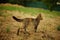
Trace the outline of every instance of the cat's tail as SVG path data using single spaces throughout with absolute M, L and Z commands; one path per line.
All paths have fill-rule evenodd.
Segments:
M 18 22 L 22 22 L 23 20 L 24 19 L 19 19 L 14 16 L 13 15 L 13 19 L 17 21 Z

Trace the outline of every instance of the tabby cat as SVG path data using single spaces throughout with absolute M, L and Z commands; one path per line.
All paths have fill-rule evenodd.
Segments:
M 31 22 L 33 22 L 35 31 L 36 32 L 38 26 L 41 19 L 42 20 L 43 19 L 40 13 L 36 18 L 29 18 L 19 19 L 14 16 L 13 15 L 13 19 L 17 21 L 18 22 L 23 22 L 24 26 L 24 29 L 26 33 L 26 31 L 27 25 Z M 17 34 L 19 34 L 19 32 L 20 28 L 19 27 Z

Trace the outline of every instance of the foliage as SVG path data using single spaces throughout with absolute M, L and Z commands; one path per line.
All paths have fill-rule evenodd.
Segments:
M 0 2 L 6 3 L 5 2 L 9 3 L 18 4 L 26 6 L 27 1 L 28 2 L 32 2 L 41 1 L 45 3 L 48 7 L 51 12 L 56 6 L 57 5 L 57 1 L 58 1 L 60 0 L 1 0 Z
M 48 7 L 51 12 L 54 8 L 55 6 L 56 8 L 57 2 L 59 0 L 42 0 L 42 2 L 44 2 Z

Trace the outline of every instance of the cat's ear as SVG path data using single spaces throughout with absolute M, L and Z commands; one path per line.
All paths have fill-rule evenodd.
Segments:
M 40 15 L 40 20 L 43 20 L 42 15 L 40 12 L 39 17 Z
M 41 18 L 41 13 L 39 15 Z

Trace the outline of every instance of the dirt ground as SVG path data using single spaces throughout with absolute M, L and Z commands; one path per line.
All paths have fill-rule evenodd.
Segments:
M 27 31 L 31 34 L 29 36 L 26 32 L 26 34 L 23 33 L 23 28 L 22 30 L 23 26 L 23 23 L 21 22 L 16 22 L 12 17 L 12 16 L 16 16 L 18 18 L 28 18 L 26 17 L 30 18 L 33 17 L 31 18 L 36 18 L 38 14 L 37 14 L 33 16 L 30 14 L 22 12 L 17 11 L 13 11 L 4 10 L 0 11 L 0 12 L 4 12 L 3 13 L 7 15 L 5 16 L 0 16 L 0 40 L 60 40 L 60 31 L 56 31 L 58 30 L 56 29 L 60 24 L 60 16 L 55 17 L 51 18 L 47 17 L 47 15 L 43 13 L 41 13 L 43 18 L 43 21 L 42 19 L 38 26 L 37 32 L 35 34 L 34 30 L 34 26 L 32 24 L 28 25 Z M 19 35 L 17 35 L 17 32 L 18 28 L 21 28 L 22 31 L 19 32 Z M 28 15 L 28 16 L 27 17 L 27 15 Z

